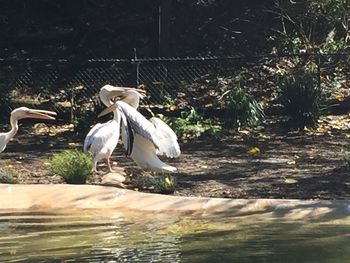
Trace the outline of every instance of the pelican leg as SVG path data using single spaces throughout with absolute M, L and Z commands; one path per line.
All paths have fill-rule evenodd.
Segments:
M 108 166 L 109 172 L 114 172 L 114 171 L 111 166 L 111 163 L 109 158 L 108 158 L 106 159 L 105 159 Z
M 97 165 L 97 160 L 93 160 L 93 166 L 92 171 L 93 173 L 97 173 L 97 167 L 96 169 Z

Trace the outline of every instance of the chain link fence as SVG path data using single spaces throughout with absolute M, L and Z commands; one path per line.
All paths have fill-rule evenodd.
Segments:
M 101 87 L 106 84 L 135 87 L 143 83 L 148 95 L 143 101 L 143 105 L 156 105 L 160 107 L 175 100 L 179 103 L 190 104 L 200 95 L 206 92 L 217 100 L 214 95 L 217 87 L 213 83 L 213 91 L 208 90 L 211 79 L 216 78 L 235 77 L 247 68 L 250 72 L 266 70 L 269 66 L 288 58 L 295 57 L 305 60 L 313 59 L 317 67 L 316 72 L 320 78 L 335 78 L 334 73 L 342 70 L 349 76 L 350 68 L 339 68 L 340 63 L 345 61 L 349 62 L 349 54 L 343 53 L 335 54 L 295 54 L 280 56 L 274 55 L 268 56 L 236 57 L 214 58 L 216 57 L 196 58 L 132 59 L 94 59 L 83 61 L 55 60 L 0 60 L 1 71 L 0 76 L 0 100 L 2 112 L 6 116 L 11 109 L 21 106 L 25 106 L 50 109 L 70 118 L 74 117 L 75 112 L 88 110 L 93 111 L 99 105 L 98 92 Z M 267 84 L 275 81 L 275 72 L 257 72 L 249 77 L 258 83 L 263 78 L 268 79 L 264 85 L 260 85 L 257 92 L 261 95 L 269 91 Z
M 50 105 L 50 108 L 58 112 L 71 112 L 74 105 L 78 101 L 83 103 L 88 102 L 94 102 L 99 89 L 105 84 L 109 83 L 116 85 L 132 85 L 134 81 L 130 75 L 132 72 L 132 65 L 121 60 L 112 62 L 108 61 L 101 62 L 97 61 L 88 61 L 85 63 L 72 63 L 68 61 L 55 61 L 34 60 L 20 62 L 2 61 L 3 72 L 13 72 L 9 75 L 1 76 L 1 94 L 3 106 L 12 109 L 21 105 Z

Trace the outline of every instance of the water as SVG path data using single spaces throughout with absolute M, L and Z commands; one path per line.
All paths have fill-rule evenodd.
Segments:
M 84 211 L 77 213 L 65 213 L 61 214 L 45 213 L 0 213 L 0 262 L 192 262 L 317 262 L 349 262 L 350 254 L 350 221 L 338 219 L 327 219 L 315 221 L 291 221 L 281 218 L 266 217 L 262 215 L 251 215 L 236 217 L 219 215 L 193 216 L 168 215 L 136 213 L 126 215 L 120 212 L 110 211 Z

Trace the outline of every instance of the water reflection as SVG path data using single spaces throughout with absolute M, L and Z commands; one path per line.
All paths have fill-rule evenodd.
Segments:
M 345 221 L 305 222 L 288 221 L 277 218 L 264 219 L 253 216 L 235 217 L 209 216 L 191 217 L 150 214 L 128 214 L 127 218 L 121 213 L 111 212 L 102 214 L 98 211 L 88 211 L 78 214 L 22 213 L 0 214 L 0 262 L 339 262 L 348 262 L 350 255 L 350 222 Z

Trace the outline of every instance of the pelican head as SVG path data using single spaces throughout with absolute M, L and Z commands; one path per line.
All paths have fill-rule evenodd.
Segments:
M 25 107 L 20 107 L 15 109 L 11 112 L 11 118 L 19 120 L 22 119 L 27 118 L 40 119 L 44 119 L 53 120 L 56 118 L 50 115 L 57 115 L 55 112 L 43 110 L 32 109 Z
M 118 87 L 110 85 L 105 85 L 100 89 L 100 93 L 99 94 L 102 101 L 107 107 L 111 106 L 111 100 L 113 97 L 117 97 L 121 100 L 127 103 L 131 106 L 135 108 L 138 108 L 139 104 L 139 100 L 143 98 L 146 91 L 142 89 L 127 87 Z

